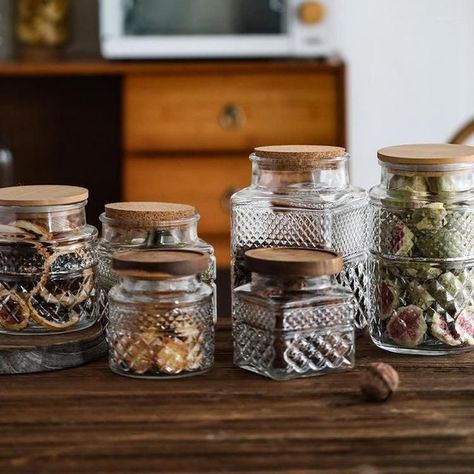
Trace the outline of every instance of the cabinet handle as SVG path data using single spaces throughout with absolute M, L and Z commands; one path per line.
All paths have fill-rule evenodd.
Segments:
M 225 190 L 222 195 L 220 199 L 220 204 L 223 210 L 224 210 L 229 213 L 230 213 L 231 205 L 231 198 L 233 194 L 239 190 L 239 188 L 231 186 Z
M 236 129 L 240 128 L 245 122 L 245 114 L 241 108 L 234 104 L 226 104 L 223 108 L 219 114 L 218 120 L 220 125 L 223 129 L 229 130 Z

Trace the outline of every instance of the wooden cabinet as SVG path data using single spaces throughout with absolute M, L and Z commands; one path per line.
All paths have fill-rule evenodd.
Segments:
M 127 200 L 155 200 L 190 203 L 195 205 L 202 217 L 199 230 L 201 236 L 216 246 L 219 266 L 228 266 L 230 216 L 229 211 L 229 198 L 232 192 L 249 184 L 251 176 L 251 167 L 247 156 L 255 146 L 273 144 L 314 144 L 345 145 L 344 84 L 344 68 L 341 62 L 280 61 L 231 62 L 191 63 L 179 68 L 130 73 L 123 78 L 123 141 L 124 155 L 123 178 L 123 197 Z

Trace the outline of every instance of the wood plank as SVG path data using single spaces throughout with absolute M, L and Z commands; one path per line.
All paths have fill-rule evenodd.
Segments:
M 124 149 L 130 153 L 151 153 L 159 151 L 227 151 L 252 150 L 255 146 L 280 143 L 339 145 L 339 120 L 337 94 L 337 70 L 314 73 L 303 69 L 300 73 L 268 72 L 264 70 L 251 74 L 239 73 L 228 75 L 221 73 L 195 76 L 183 74 L 171 75 L 133 75 L 125 77 L 124 88 Z
M 357 474 L 440 474 L 471 473 L 474 460 L 474 353 L 445 357 L 401 356 L 383 352 L 362 339 L 358 340 L 357 368 L 350 372 L 287 382 L 274 382 L 232 366 L 230 334 L 226 326 L 218 329 L 216 367 L 207 375 L 172 381 L 134 380 L 112 374 L 102 360 L 80 368 L 53 373 L 3 377 L 0 398 L 2 406 L 0 449 L 0 470 L 4 472 L 73 473 L 232 472 L 279 472 Z M 384 360 L 398 369 L 402 386 L 392 399 L 382 404 L 364 402 L 358 393 L 358 377 L 365 364 L 374 360 Z

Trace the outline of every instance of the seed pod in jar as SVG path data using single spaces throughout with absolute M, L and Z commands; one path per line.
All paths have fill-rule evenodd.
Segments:
M 415 347 L 423 342 L 427 329 L 427 325 L 425 321 L 422 308 L 412 305 L 399 308 L 389 321 L 387 325 L 388 334 L 393 341 L 399 345 L 405 347 Z
M 446 210 L 443 204 L 439 202 L 434 202 L 426 205 L 413 211 L 412 219 L 412 223 L 415 229 L 419 231 L 437 231 L 446 224 Z
M 445 319 L 438 313 L 435 312 L 432 317 L 432 321 L 430 327 L 430 332 L 433 337 L 441 342 L 450 346 L 457 346 L 462 343 L 459 336 L 452 329 Z
M 455 322 L 455 329 L 459 336 L 461 341 L 469 345 L 474 345 L 474 306 L 469 306 L 460 312 L 457 316 Z
M 463 237 L 460 233 L 450 230 L 444 227 L 435 232 L 420 232 L 416 234 L 415 241 L 415 250 L 414 255 L 416 256 L 428 258 L 453 258 L 461 256 L 465 253 Z

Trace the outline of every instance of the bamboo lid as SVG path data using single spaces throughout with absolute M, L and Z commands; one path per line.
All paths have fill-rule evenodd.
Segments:
M 474 147 L 466 145 L 454 144 L 413 144 L 411 145 L 403 145 L 386 147 L 378 150 L 377 155 L 380 161 L 393 164 L 436 165 L 463 163 L 474 162 Z
M 247 269 L 252 272 L 274 275 L 320 276 L 337 274 L 343 269 L 343 261 L 342 257 L 335 253 L 330 251 L 295 248 L 263 248 L 248 250 L 245 254 Z
M 59 185 L 27 185 L 23 186 L 17 186 L 0 188 L 0 205 L 15 206 L 22 206 L 26 207 L 31 206 L 64 205 L 78 203 L 87 200 L 88 196 L 88 190 L 82 187 Z
M 110 203 L 105 205 L 105 213 L 106 217 L 126 223 L 130 224 L 147 225 L 152 225 L 163 222 L 179 220 L 190 217 L 195 215 L 196 211 L 194 206 L 183 204 L 159 202 L 119 202 L 117 203 Z
M 136 251 L 123 251 L 115 253 L 112 258 L 112 269 L 121 275 L 146 279 L 156 279 L 167 278 L 177 276 L 188 276 L 198 274 L 207 270 L 209 261 L 209 256 L 202 252 L 190 250 L 140 250 Z
M 305 160 L 319 160 L 335 158 L 339 157 L 345 154 L 346 150 L 342 147 L 317 145 L 276 145 L 272 146 L 261 146 L 254 149 L 256 155 L 263 158 L 278 159 Z

